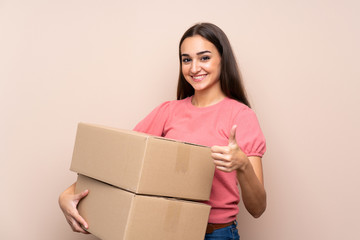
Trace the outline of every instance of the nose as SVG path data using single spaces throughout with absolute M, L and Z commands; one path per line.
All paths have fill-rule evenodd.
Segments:
M 201 68 L 200 67 L 199 63 L 198 62 L 193 60 L 191 63 L 191 67 L 190 69 L 191 73 L 195 74 L 195 73 L 199 72 Z

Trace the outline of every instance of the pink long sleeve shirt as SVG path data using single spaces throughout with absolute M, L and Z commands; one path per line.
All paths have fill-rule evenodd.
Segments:
M 154 135 L 187 142 L 211 147 L 212 145 L 224 146 L 228 145 L 228 140 L 231 129 L 233 125 L 237 125 L 236 138 L 239 146 L 247 156 L 257 156 L 262 157 L 266 149 L 265 139 L 261 130 L 256 116 L 252 109 L 237 101 L 227 97 L 217 104 L 201 108 L 193 106 L 191 102 L 191 97 L 181 100 L 168 101 L 163 103 L 156 108 L 137 125 L 133 130 Z M 210 200 L 206 203 L 212 206 L 209 219 L 209 223 L 226 223 L 235 220 L 239 210 L 238 205 L 240 198 L 238 183 L 236 176 L 236 171 L 226 173 L 216 169 L 212 185 Z

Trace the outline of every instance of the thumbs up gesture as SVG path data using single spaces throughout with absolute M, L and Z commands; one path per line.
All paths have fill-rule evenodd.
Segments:
M 216 168 L 222 171 L 227 172 L 231 172 L 235 170 L 239 169 L 243 167 L 247 164 L 249 160 L 246 155 L 240 148 L 237 143 L 236 138 L 236 130 L 237 126 L 235 125 L 234 125 L 231 130 L 230 132 L 228 144 L 227 146 L 215 146 L 211 147 L 211 155 L 214 161 Z

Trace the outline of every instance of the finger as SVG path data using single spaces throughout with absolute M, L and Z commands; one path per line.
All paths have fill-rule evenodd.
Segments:
M 88 233 L 76 220 L 72 219 L 73 220 L 69 221 L 70 226 L 72 227 L 73 231 L 83 233 Z
M 83 198 L 88 195 L 89 191 L 87 190 L 85 190 L 79 193 L 74 195 L 74 199 L 79 201 Z
M 216 168 L 224 172 L 231 172 L 236 169 L 236 166 L 231 162 L 226 162 L 222 161 L 214 160 L 214 165 L 215 163 Z
M 211 157 L 215 160 L 218 160 L 227 162 L 231 161 L 230 155 L 228 155 L 220 153 L 211 153 Z
M 213 161 L 216 167 L 225 167 L 224 164 L 224 162 L 220 160 L 215 160 Z
M 235 163 L 232 161 L 227 159 L 225 160 L 219 160 L 215 159 L 213 160 L 216 167 L 220 170 L 226 172 L 230 172 L 236 169 L 237 168 Z
M 224 167 L 215 167 L 218 169 L 223 172 L 224 172 L 228 173 L 234 171 L 232 169 Z
M 84 231 L 83 233 L 86 234 L 90 234 L 90 232 L 86 229 L 83 227 L 82 227 Z
M 229 173 L 229 172 L 233 171 L 233 169 L 221 166 L 216 166 L 217 169 L 223 172 Z
M 231 168 L 232 168 L 233 164 L 234 163 L 226 161 L 218 160 L 214 160 L 214 163 L 216 167 Z
M 237 125 L 233 125 L 230 131 L 229 138 L 229 145 L 236 144 L 237 144 L 236 137 L 236 131 Z
M 79 211 L 77 211 L 73 213 L 72 216 L 74 220 L 78 223 L 78 225 L 80 224 L 81 225 L 86 229 L 88 229 L 88 225 L 84 218 L 77 212 Z
M 228 154 L 230 153 L 230 148 L 227 146 L 212 146 L 211 148 L 211 152 L 213 153 Z

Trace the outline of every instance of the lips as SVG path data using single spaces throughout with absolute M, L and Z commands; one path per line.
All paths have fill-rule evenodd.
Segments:
M 207 75 L 208 74 L 202 74 L 204 75 L 200 75 L 192 76 L 193 81 L 198 82 L 202 81 Z

